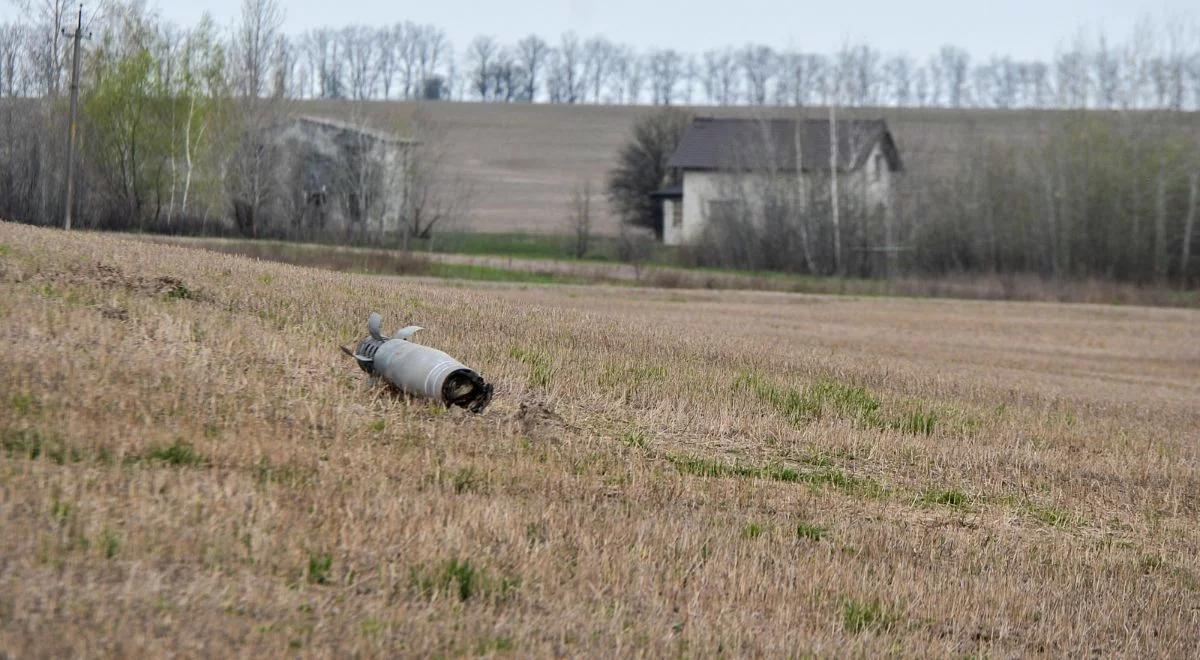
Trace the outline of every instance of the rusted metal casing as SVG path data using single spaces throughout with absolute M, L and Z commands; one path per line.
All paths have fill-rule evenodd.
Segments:
M 380 334 L 382 318 L 378 313 L 372 313 L 368 322 L 369 335 L 359 342 L 353 356 L 361 368 L 369 374 L 382 378 L 395 387 L 409 394 L 434 400 L 449 406 L 456 405 L 477 413 L 481 412 L 491 400 L 492 388 L 478 373 L 442 351 L 410 341 L 410 337 L 422 328 L 410 325 L 390 337 Z

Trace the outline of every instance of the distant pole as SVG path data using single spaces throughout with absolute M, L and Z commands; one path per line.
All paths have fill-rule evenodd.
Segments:
M 64 229 L 71 230 L 74 201 L 75 145 L 77 127 L 77 120 L 79 81 L 80 46 L 83 35 L 82 30 L 82 3 L 78 12 L 76 28 L 73 33 L 63 30 L 64 35 L 70 37 L 73 41 L 73 48 L 70 91 L 70 101 L 67 152 L 67 166 L 65 196 Z

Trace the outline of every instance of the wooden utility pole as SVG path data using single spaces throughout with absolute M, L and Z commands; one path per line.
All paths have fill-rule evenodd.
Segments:
M 834 237 L 834 266 L 835 274 L 842 275 L 842 257 L 838 176 L 839 158 L 839 142 L 837 121 L 836 117 L 837 95 L 840 87 L 829 104 L 830 163 L 830 178 L 829 182 L 831 207 L 831 218 Z
M 83 37 L 82 26 L 82 3 L 78 11 L 76 30 L 72 33 L 63 28 L 63 34 L 73 40 L 73 50 L 70 89 L 70 102 L 67 149 L 67 167 L 64 206 L 64 230 L 71 230 L 74 201 L 75 143 L 77 128 L 77 120 L 79 80 L 80 45 Z

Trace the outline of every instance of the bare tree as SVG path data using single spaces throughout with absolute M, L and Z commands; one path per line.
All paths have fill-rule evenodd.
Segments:
M 628 46 L 615 46 L 611 56 L 609 83 L 609 96 L 616 104 L 636 103 L 636 93 L 631 100 L 631 90 L 640 93 L 641 82 L 640 65 L 640 59 Z
M 743 48 L 738 54 L 738 60 L 744 75 L 747 85 L 747 101 L 754 105 L 765 105 L 767 101 L 770 81 L 775 75 L 777 69 L 776 56 L 773 50 L 766 46 L 750 44 Z
M 425 97 L 428 98 L 427 90 L 431 81 L 437 79 L 439 68 L 443 60 L 452 63 L 453 59 L 452 49 L 444 32 L 439 28 L 429 25 L 425 25 L 411 30 L 412 46 L 416 55 L 417 73 L 419 77 L 420 89 Z M 447 80 L 455 78 L 452 71 L 445 76 Z
M 276 0 L 243 0 L 240 22 L 235 31 L 235 45 L 241 83 L 240 88 L 243 95 L 248 98 L 257 98 L 261 96 L 269 76 L 269 70 L 272 51 L 276 44 L 284 18 L 283 12 Z
M 523 79 L 525 83 L 525 88 L 521 96 L 525 100 L 531 102 L 536 100 L 539 81 L 544 64 L 549 54 L 550 47 L 543 39 L 536 35 L 530 35 L 517 42 L 517 61 L 523 72 Z
M 1184 222 L 1183 237 L 1181 243 L 1180 279 L 1185 288 L 1189 283 L 1190 274 L 1189 265 L 1197 212 L 1200 205 L 1200 169 L 1196 169 L 1189 176 L 1189 182 L 1186 212 Z
M 678 52 L 672 49 L 653 50 L 649 56 L 649 72 L 653 103 L 657 105 L 672 105 L 677 85 L 682 75 L 682 59 Z
M 1094 77 L 1096 84 L 1096 95 L 1097 107 L 1104 109 L 1113 109 L 1120 106 L 1120 88 L 1122 77 L 1120 69 L 1121 65 L 1121 60 L 1116 52 L 1109 46 L 1107 38 L 1101 33 L 1097 51 L 1093 57 Z
M 711 50 L 704 53 L 704 67 L 705 73 L 704 88 L 709 102 L 728 107 L 736 102 L 737 92 L 737 63 L 731 50 L 724 50 Z
M 351 99 L 364 100 L 373 97 L 378 71 L 376 60 L 377 52 L 375 33 L 365 26 L 348 26 L 342 30 L 339 37 L 342 44 L 343 56 L 348 69 L 348 78 Z
M 948 45 L 942 47 L 936 58 L 937 66 L 935 77 L 939 85 L 936 91 L 945 93 L 945 102 L 949 107 L 958 108 L 966 106 L 969 101 L 969 94 L 968 75 L 970 68 L 970 57 L 968 53 L 960 48 Z M 942 98 L 940 92 L 936 98 Z
M 600 103 L 605 82 L 611 74 L 611 70 L 614 47 L 608 40 L 601 36 L 597 36 L 586 41 L 583 46 L 583 75 L 593 103 Z
M 472 88 L 481 100 L 487 101 L 492 90 L 492 77 L 491 73 L 492 61 L 498 50 L 498 46 L 494 38 L 487 36 L 478 36 L 471 43 L 468 53 L 468 60 L 471 66 Z
M 641 228 L 622 223 L 619 227 L 616 245 L 617 259 L 633 266 L 636 281 L 640 281 L 647 261 L 653 253 L 656 242 L 654 235 Z
M 583 48 L 575 32 L 567 32 L 562 35 L 559 46 L 551 58 L 551 72 L 549 84 L 551 100 L 555 102 L 573 104 L 579 101 L 586 86 L 583 70 Z
M 301 46 L 315 85 L 314 94 L 320 98 L 339 98 L 342 94 L 340 79 L 340 66 L 341 60 L 338 56 L 338 47 L 336 35 L 331 29 L 322 28 L 305 33 L 301 41 Z
M 409 249 L 412 239 L 429 240 L 446 225 L 464 220 L 470 208 L 472 193 L 470 185 L 447 161 L 445 130 L 423 111 L 417 111 L 412 118 L 411 137 L 414 141 L 408 153 L 406 165 L 403 169 L 404 183 L 404 198 L 398 216 L 398 225 L 403 233 L 404 249 Z
M 71 27 L 74 4 L 71 0 L 16 0 L 15 4 L 25 16 L 33 19 L 32 32 L 24 43 L 31 70 L 37 86 L 42 93 L 52 96 L 57 95 L 63 80 L 68 58 L 69 42 L 62 31 Z
M 861 107 L 878 105 L 880 87 L 878 70 L 880 57 L 878 51 L 864 44 L 855 45 L 845 44 L 839 51 L 837 55 L 836 72 L 839 79 L 840 98 L 848 105 Z
M 299 96 L 297 74 L 298 50 L 293 40 L 287 36 L 281 34 L 277 39 L 272 57 L 272 69 L 274 76 L 272 95 L 279 98 L 293 98 Z
M 376 77 L 383 100 L 389 99 L 396 81 L 397 67 L 397 51 L 403 35 L 403 28 L 400 24 L 390 27 L 382 27 L 375 31 L 374 42 L 375 54 L 373 58 L 376 66 Z
M 701 74 L 699 65 L 695 56 L 690 54 L 684 54 L 683 58 L 681 78 L 682 87 L 680 95 L 682 103 L 686 105 L 691 105 L 694 101 L 694 95 L 697 84 L 701 79 Z
M 493 99 L 511 102 L 521 95 L 526 86 L 523 79 L 523 69 L 517 65 L 513 51 L 508 48 L 500 48 L 496 54 L 489 73 L 492 80 L 491 84 Z
M 1119 87 L 1121 97 L 1120 105 L 1124 110 L 1144 106 L 1149 93 L 1151 77 L 1151 57 L 1154 47 L 1155 33 L 1153 24 L 1149 17 L 1143 16 L 1135 25 L 1131 35 L 1121 52 L 1121 63 L 1119 69 L 1122 75 Z
M 568 233 L 571 239 L 571 254 L 576 258 L 582 258 L 588 254 L 592 233 L 592 210 L 593 192 L 590 180 L 586 180 L 576 185 L 572 193 L 568 219 Z
M 1163 77 L 1166 81 L 1167 97 L 1167 107 L 1172 110 L 1179 111 L 1183 110 L 1186 96 L 1188 57 L 1185 44 L 1189 41 L 1189 31 L 1193 26 L 1181 16 L 1169 17 L 1165 24 L 1165 51 L 1162 56 Z
M 1089 57 L 1083 49 L 1084 45 L 1080 42 L 1073 49 L 1059 52 L 1055 59 L 1055 77 L 1058 108 L 1087 108 L 1090 92 L 1090 80 L 1088 63 Z
M 395 27 L 395 45 L 401 98 L 408 99 L 412 98 L 419 93 L 421 76 L 419 63 L 421 46 L 424 38 L 422 30 L 411 22 L 406 22 Z
M 24 85 L 18 84 L 18 78 L 21 74 L 20 57 L 25 48 L 26 32 L 22 25 L 7 23 L 0 26 L 0 97 L 14 97 Z

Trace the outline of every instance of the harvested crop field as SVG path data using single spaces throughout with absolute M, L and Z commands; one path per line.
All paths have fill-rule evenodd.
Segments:
M 1200 642 L 1200 314 L 1195 310 L 609 287 L 458 283 L 329 272 L 95 234 L 75 234 L 1 223 L 0 251 L 0 652 L 17 656 L 114 655 L 766 655 L 1190 655 Z M 495 401 L 482 415 L 448 411 L 372 386 L 337 348 L 358 338 L 376 309 L 390 328 L 413 322 L 428 328 L 416 338 L 457 356 L 496 384 Z

